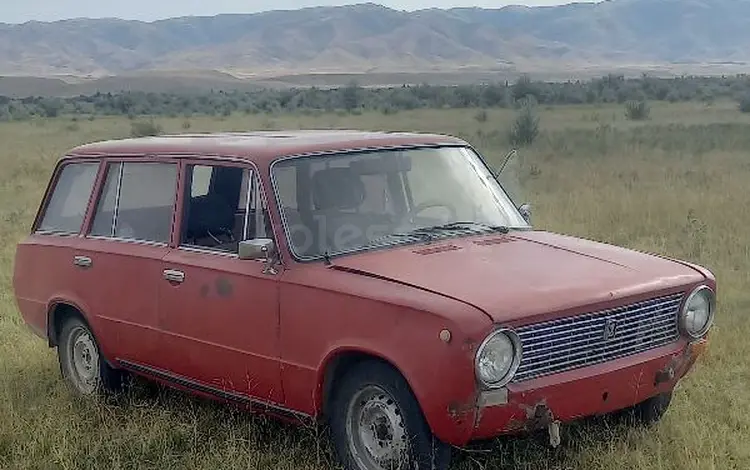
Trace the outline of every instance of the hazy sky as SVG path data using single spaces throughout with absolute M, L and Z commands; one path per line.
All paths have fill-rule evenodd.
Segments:
M 128 0 L 122 1 L 100 0 L 0 0 L 0 23 L 20 23 L 31 20 L 50 21 L 67 18 L 82 17 L 116 17 L 129 19 L 150 20 L 179 16 L 198 15 L 213 15 L 221 13 L 245 13 L 276 9 L 292 9 L 312 6 L 363 3 L 362 0 L 343 1 L 339 0 Z M 408 10 L 433 7 L 445 8 L 455 6 L 499 7 L 508 4 L 551 5 L 571 2 L 562 0 L 405 0 L 377 0 L 373 2 L 399 9 Z

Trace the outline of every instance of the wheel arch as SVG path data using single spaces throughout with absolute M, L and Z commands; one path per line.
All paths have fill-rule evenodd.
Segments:
M 421 406 L 409 378 L 399 366 L 388 356 L 373 350 L 356 347 L 339 347 L 328 354 L 319 368 L 314 404 L 317 415 L 325 419 L 328 414 L 328 407 L 335 392 L 335 384 L 349 371 L 361 363 L 367 361 L 378 361 L 390 367 L 400 374 L 406 382 L 417 403 Z
M 49 302 L 47 309 L 47 333 L 48 343 L 50 347 L 56 347 L 59 343 L 59 334 L 62 328 L 63 320 L 72 316 L 78 316 L 92 331 L 96 335 L 84 309 L 77 302 L 66 299 L 58 298 Z
M 99 348 L 102 359 L 111 367 L 115 368 L 109 354 L 105 351 L 105 347 L 101 342 L 101 337 L 97 328 L 92 322 L 86 308 L 81 307 L 81 303 L 64 298 L 58 298 L 49 302 L 47 312 L 47 335 L 49 347 L 59 347 L 59 333 L 61 332 L 64 320 L 73 316 L 78 318 L 90 329 Z

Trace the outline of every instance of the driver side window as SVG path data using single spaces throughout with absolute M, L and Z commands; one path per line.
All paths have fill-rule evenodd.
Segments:
M 257 175 L 252 169 L 238 166 L 214 165 L 188 165 L 186 172 L 187 183 L 183 209 L 183 219 L 180 242 L 181 246 L 205 249 L 222 253 L 238 254 L 239 241 L 273 237 L 267 208 L 262 198 L 262 193 Z

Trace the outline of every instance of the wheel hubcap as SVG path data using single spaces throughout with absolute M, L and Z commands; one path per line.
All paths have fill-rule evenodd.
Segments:
M 71 371 L 74 379 L 81 391 L 87 394 L 94 392 L 97 385 L 99 370 L 99 356 L 97 348 L 90 333 L 86 330 L 82 328 L 77 328 L 70 334 L 69 347 L 69 356 L 72 363 Z
M 393 398 L 386 392 L 379 387 L 371 386 L 358 392 L 353 399 L 350 404 L 347 416 L 347 433 L 352 454 L 362 468 L 377 470 L 389 470 L 406 467 L 406 458 L 408 446 L 407 435 L 401 412 Z

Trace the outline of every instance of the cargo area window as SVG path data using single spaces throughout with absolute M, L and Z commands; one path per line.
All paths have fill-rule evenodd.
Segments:
M 96 211 L 90 235 L 129 240 L 134 240 L 164 243 L 169 242 L 172 226 L 178 168 L 175 163 L 114 163 L 108 166 L 106 181 Z
M 262 199 L 262 194 L 257 176 L 253 170 L 235 166 L 209 165 L 189 165 L 186 170 L 187 184 L 184 186 L 190 190 L 185 196 L 180 241 L 181 246 L 207 249 L 219 252 L 237 254 L 240 240 L 271 237 L 271 227 L 267 209 Z
M 42 219 L 37 229 L 38 232 L 70 234 L 77 234 L 80 230 L 84 219 L 99 167 L 99 163 L 69 163 L 64 165 L 56 182 Z

